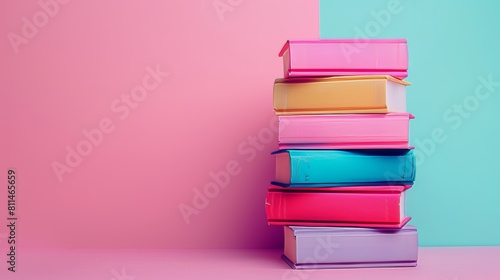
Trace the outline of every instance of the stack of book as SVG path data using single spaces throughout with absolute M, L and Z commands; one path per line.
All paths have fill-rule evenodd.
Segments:
M 360 42 L 349 40 L 288 41 L 279 54 L 283 57 L 284 77 L 274 82 L 274 109 L 279 121 L 279 150 L 273 153 L 276 161 L 276 176 L 268 190 L 265 207 L 269 225 L 284 225 L 285 242 L 283 259 L 293 268 L 335 268 L 417 266 L 418 242 L 416 227 L 407 224 L 411 217 L 405 216 L 405 192 L 413 186 L 416 168 L 414 152 L 409 145 L 409 121 L 414 117 L 406 111 L 406 81 L 408 65 L 407 41 L 403 39 L 386 40 L 373 39 Z

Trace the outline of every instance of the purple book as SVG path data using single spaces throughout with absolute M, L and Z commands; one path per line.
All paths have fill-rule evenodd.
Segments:
M 289 226 L 284 227 L 285 242 L 283 259 L 293 268 L 298 269 L 343 268 L 395 267 L 417 266 L 418 240 L 416 227 L 407 225 L 400 229 L 381 229 L 337 227 L 311 227 Z

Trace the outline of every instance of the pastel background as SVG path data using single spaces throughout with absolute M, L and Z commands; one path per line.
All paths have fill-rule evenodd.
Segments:
M 278 52 L 289 37 L 319 38 L 318 2 L 296 1 L 70 1 L 66 4 L 58 4 L 59 9 L 37 33 L 25 43 L 20 44 L 16 53 L 8 38 L 8 32 L 22 34 L 23 16 L 32 21 L 34 15 L 43 10 L 37 1 L 8 1 L 0 3 L 1 92 L 2 148 L 1 171 L 5 186 L 7 168 L 14 167 L 18 172 L 18 239 L 21 247 L 119 247 L 142 248 L 260 248 L 281 246 L 281 228 L 267 226 L 264 209 L 266 188 L 273 175 L 274 168 L 270 152 L 276 148 L 276 134 L 273 130 L 272 92 L 273 80 L 283 74 Z M 232 173 L 229 184 L 206 203 L 201 204 L 186 222 L 178 208 L 182 204 L 192 207 L 195 191 L 214 181 L 209 173 L 227 172 L 228 163 Z M 66 165 L 67 147 L 87 153 L 83 131 L 99 129 L 102 121 L 106 130 L 101 141 L 97 135 L 91 152 L 80 161 L 70 157 L 75 167 L 63 174 L 61 183 L 51 165 L 55 162 Z M 0 220 L 5 222 L 7 189 L 0 188 Z M 152 78 L 147 68 L 170 74 Z M 144 78 L 149 89 L 145 97 L 137 86 L 143 86 Z M 42 14 L 36 21 L 44 23 Z M 0 234 L 7 233 L 2 225 Z
M 500 70 L 498 66 L 500 43 L 497 35 L 500 24 L 497 13 L 500 8 L 500 2 L 491 0 L 478 2 L 468 1 L 407 1 L 403 0 L 371 1 L 367 0 L 349 1 L 320 1 L 320 38 L 353 37 L 384 38 L 400 37 L 407 38 L 409 51 L 409 75 L 407 80 L 413 84 L 407 91 L 408 111 L 417 117 L 411 122 L 411 143 L 417 148 L 417 178 L 414 186 L 407 196 L 408 212 L 413 218 L 412 223 L 418 227 L 420 246 L 500 245 L 500 190 L 497 180 L 500 165 L 498 159 L 500 152 L 495 148 L 500 141 L 500 125 L 498 111 L 500 103 Z
M 282 246 L 281 228 L 266 226 L 263 203 L 267 185 L 273 176 L 274 166 L 269 153 L 277 147 L 272 108 L 272 82 L 282 75 L 281 60 L 276 56 L 286 39 L 354 37 L 369 24 L 368 37 L 402 37 L 408 39 L 410 55 L 408 109 L 417 117 L 412 123 L 412 142 L 420 153 L 417 182 L 408 197 L 409 211 L 420 231 L 420 244 L 424 246 L 461 245 L 500 245 L 500 192 L 494 178 L 500 167 L 494 158 L 500 154 L 494 148 L 500 137 L 497 109 L 500 99 L 499 41 L 495 38 L 498 21 L 494 19 L 500 5 L 491 0 L 482 3 L 445 1 L 245 1 L 241 0 L 159 1 L 41 1 L 55 3 L 45 24 L 38 1 L 8 1 L 0 2 L 0 76 L 0 116 L 2 132 L 0 173 L 14 167 L 18 174 L 19 243 L 24 247 L 205 248 L 278 248 Z M 29 22 L 38 21 L 40 27 L 27 31 L 23 43 L 13 46 L 11 32 L 22 36 L 25 16 Z M 66 156 L 79 147 L 88 155 L 67 165 Z M 96 133 L 96 129 L 105 130 L 90 148 L 85 151 L 86 134 Z M 0 220 L 5 220 L 6 188 L 0 189 Z M 480 84 L 489 95 L 474 103 L 475 90 Z M 71 171 L 63 173 L 60 181 L 53 167 L 63 163 Z M 454 104 L 464 104 L 468 108 L 462 116 L 454 111 Z M 4 248 L 5 229 L 0 227 L 0 247 Z M 387 10 L 390 16 L 376 22 L 381 10 Z M 478 77 L 495 81 L 487 86 Z M 210 197 L 199 198 L 206 188 Z M 145 84 L 149 89 L 141 94 Z

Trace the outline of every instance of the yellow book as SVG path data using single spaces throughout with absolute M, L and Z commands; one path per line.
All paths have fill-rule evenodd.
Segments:
M 277 115 L 318 114 L 366 113 L 375 113 L 406 112 L 406 86 L 411 83 L 388 76 L 343 76 L 323 78 L 299 78 L 277 79 L 274 84 L 274 110 Z

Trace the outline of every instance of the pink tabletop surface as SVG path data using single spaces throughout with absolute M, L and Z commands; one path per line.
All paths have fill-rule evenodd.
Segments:
M 280 258 L 281 250 L 135 250 L 115 249 L 111 250 L 95 249 L 23 249 L 19 251 L 17 273 L 7 272 L 4 260 L 0 265 L 0 279 L 73 280 L 144 280 L 167 279 L 212 279 L 216 280 L 231 279 L 274 279 L 291 280 L 314 279 L 394 279 L 459 280 L 472 279 L 477 280 L 500 279 L 500 247 L 442 247 L 440 248 L 420 248 L 418 266 L 406 268 L 349 269 L 333 270 L 311 270 L 299 271 L 290 269 Z

